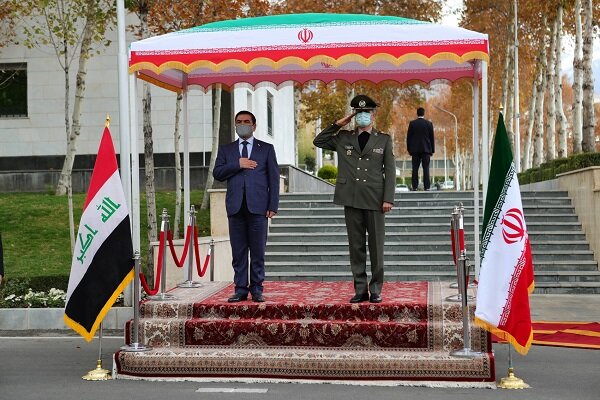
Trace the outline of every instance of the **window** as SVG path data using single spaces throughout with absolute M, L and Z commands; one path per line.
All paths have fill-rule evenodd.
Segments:
M 27 67 L 25 63 L 12 63 L 8 64 L 0 64 L 0 118 L 27 117 Z
M 267 92 L 267 132 L 269 136 L 273 136 L 273 106 L 274 96 L 269 92 Z

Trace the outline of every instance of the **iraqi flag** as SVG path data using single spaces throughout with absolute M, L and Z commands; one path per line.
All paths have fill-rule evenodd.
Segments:
M 526 354 L 531 346 L 533 335 L 529 302 L 529 294 L 534 290 L 534 277 L 529 238 L 523 212 L 520 190 L 511 149 L 502 114 L 500 114 L 494 144 L 483 222 L 482 251 L 475 312 L 475 323 L 493 333 L 502 339 L 509 341 L 519 353 Z
M 101 322 L 121 292 L 133 278 L 133 250 L 129 215 L 123 189 L 118 171 L 115 152 L 109 129 L 105 127 L 93 172 L 77 234 L 67 292 L 64 319 L 65 323 L 90 342 Z

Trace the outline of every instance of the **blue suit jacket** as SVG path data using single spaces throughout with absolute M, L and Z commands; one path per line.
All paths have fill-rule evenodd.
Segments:
M 250 159 L 257 162 L 257 167 L 253 169 L 242 169 L 239 165 L 240 154 L 239 149 L 239 140 L 220 146 L 212 176 L 219 181 L 227 181 L 226 208 L 228 216 L 236 214 L 240 209 L 242 203 L 244 187 L 246 191 L 246 199 L 248 210 L 254 214 L 265 214 L 268 210 L 277 212 L 279 199 L 279 169 L 273 145 L 254 138 L 254 142 L 250 156 Z

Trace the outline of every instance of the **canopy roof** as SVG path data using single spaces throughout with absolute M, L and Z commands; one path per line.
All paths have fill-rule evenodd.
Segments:
M 130 49 L 129 73 L 138 72 L 138 77 L 170 90 L 179 91 L 187 85 L 205 88 L 218 82 L 228 86 L 243 82 L 253 85 L 265 81 L 277 84 L 292 80 L 303 83 L 310 80 L 332 81 L 343 80 L 350 82 L 365 80 L 377 83 L 386 80 L 393 80 L 401 83 L 413 80 L 428 83 L 437 79 L 454 80 L 476 76 L 473 60 L 488 60 L 488 35 L 456 27 L 446 26 L 399 17 L 344 14 L 293 14 L 222 21 L 146 39 L 132 43 Z

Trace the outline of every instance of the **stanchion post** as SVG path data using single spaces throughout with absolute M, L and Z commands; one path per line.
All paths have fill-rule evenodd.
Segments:
M 190 240 L 188 244 L 188 250 L 187 261 L 188 269 L 187 280 L 177 285 L 180 288 L 197 288 L 202 286 L 202 283 L 193 281 L 194 256 L 198 257 L 198 261 L 200 255 L 195 253 L 195 238 L 196 216 L 195 206 L 191 204 L 189 214 L 189 226 L 191 227 Z
M 149 299 L 156 301 L 177 300 L 176 296 L 166 292 L 166 280 L 167 276 L 166 259 L 168 243 L 168 233 L 170 230 L 169 220 L 169 216 L 166 208 L 163 208 L 162 215 L 161 231 L 164 232 L 164 239 L 162 244 L 162 248 L 163 256 L 161 262 L 161 274 L 160 293 L 154 296 L 150 296 Z
M 140 302 L 140 283 L 139 279 L 140 269 L 140 253 L 136 250 L 134 254 L 134 287 L 133 322 L 132 342 L 128 345 L 121 346 L 121 350 L 128 352 L 141 352 L 151 350 L 152 348 L 139 343 L 139 324 L 140 314 L 139 310 Z
M 468 258 L 466 255 L 464 240 L 464 217 L 463 215 L 464 209 L 463 203 L 459 203 L 459 205 L 455 207 L 451 217 L 451 226 L 453 238 L 453 253 L 456 258 L 455 263 L 457 275 L 457 281 L 454 283 L 449 285 L 450 287 L 459 289 L 457 294 L 448 296 L 445 300 L 451 302 L 462 302 L 462 295 L 460 289 L 460 281 L 468 276 Z M 465 260 L 465 268 L 466 274 L 459 271 L 459 258 L 461 254 L 464 254 Z M 467 301 L 473 301 L 474 297 L 467 294 Z M 472 287 L 469 283 L 468 287 Z M 460 235 L 461 231 L 463 235 Z
M 464 229 L 463 216 L 464 207 L 460 204 L 453 213 L 454 230 L 455 240 L 455 249 L 457 249 L 457 278 L 459 289 L 459 297 L 462 305 L 463 323 L 463 349 L 454 351 L 450 353 L 452 356 L 466 358 L 482 357 L 483 353 L 471 350 L 470 319 L 468 303 L 469 297 L 467 293 L 468 261 L 463 240 L 464 236 L 461 239 L 460 231 Z
M 214 282 L 214 254 L 215 243 L 213 238 L 211 238 L 209 246 L 210 258 L 209 262 L 210 264 L 210 270 L 209 277 L 211 282 Z

